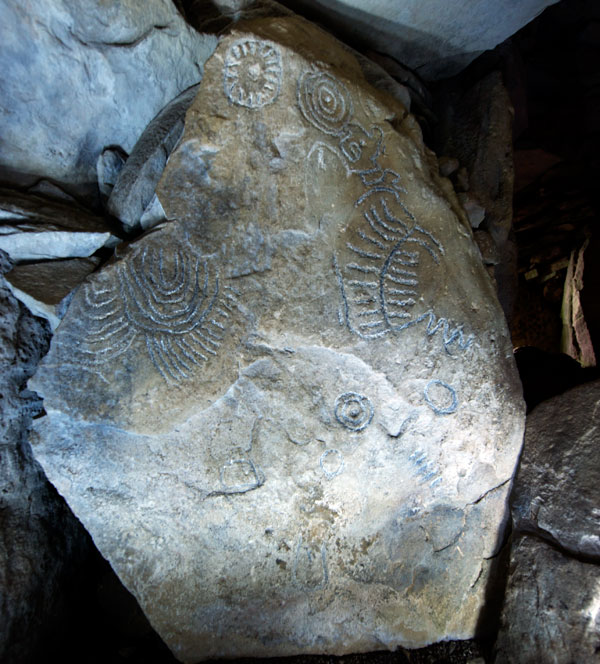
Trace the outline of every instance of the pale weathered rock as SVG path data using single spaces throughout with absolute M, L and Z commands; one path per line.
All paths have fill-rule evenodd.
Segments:
M 150 0 L 140 3 L 135 0 L 56 0 L 40 3 L 24 3 L 19 0 L 8 0 L 0 6 L 3 46 L 0 56 L 0 132 L 2 139 L 0 150 L 0 173 L 4 181 L 29 184 L 41 175 L 65 183 L 81 194 L 95 195 L 97 191 L 96 164 L 98 156 L 106 146 L 119 146 L 129 153 L 148 122 L 176 95 L 201 79 L 203 63 L 217 45 L 215 36 L 198 34 L 186 24 L 169 0 Z
M 7 287 L 12 291 L 14 296 L 26 305 L 33 314 L 47 319 L 53 331 L 55 330 L 64 314 L 64 299 L 90 274 L 100 265 L 100 259 L 96 257 L 64 260 L 58 260 L 15 266 L 6 276 Z
M 163 172 L 168 157 L 183 133 L 185 114 L 198 91 L 198 86 L 192 86 L 167 105 L 150 123 L 143 133 L 121 171 L 108 201 L 108 210 L 123 223 L 124 229 L 129 232 L 139 229 L 140 223 L 145 211 L 152 202 L 156 186 Z M 161 220 L 161 215 L 155 215 L 152 220 L 156 223 Z
M 486 210 L 481 206 L 476 198 L 470 194 L 466 193 L 460 193 L 458 197 L 473 229 L 475 229 L 479 227 L 485 218 L 486 214 Z
M 88 541 L 84 530 L 49 484 L 32 456 L 26 433 L 32 416 L 41 414 L 40 399 L 25 388 L 26 379 L 32 375 L 39 360 L 48 347 L 49 331 L 44 322 L 33 317 L 10 293 L 1 274 L 10 269 L 10 263 L 5 253 L 0 253 L 0 547 L 0 660 L 5 664 L 21 664 L 45 659 L 49 643 L 55 638 L 65 638 L 70 616 L 65 606 L 71 581 L 79 581 L 80 568 L 77 562 L 85 551 Z
M 67 231 L 41 225 L 34 228 L 30 226 L 21 225 L 14 227 L 0 227 L 0 249 L 6 252 L 16 261 L 40 260 L 58 258 L 87 257 L 108 244 L 112 237 L 110 233 L 96 233 Z
M 577 662 L 589 664 L 600 661 L 600 569 L 597 564 L 591 564 L 571 558 L 536 538 L 523 536 L 513 547 L 508 581 L 500 631 L 496 646 L 496 664 L 571 664 Z
M 532 531 L 574 555 L 600 556 L 600 467 L 598 463 L 598 428 L 600 421 L 600 381 L 582 385 L 541 404 L 528 416 L 524 448 L 511 500 L 514 524 L 517 530 Z
M 187 113 L 184 137 L 170 158 L 156 193 L 170 221 L 138 240 L 79 289 L 32 386 L 43 395 L 47 417 L 37 420 L 33 444 L 38 459 L 176 656 L 187 663 L 210 657 L 362 652 L 401 645 L 414 648 L 442 639 L 468 638 L 475 633 L 493 557 L 501 541 L 506 515 L 506 498 L 522 439 L 523 405 L 503 317 L 463 212 L 431 153 L 425 149 L 417 124 L 398 101 L 365 85 L 358 62 L 333 39 L 299 18 L 256 21 L 224 38 L 207 64 L 201 90 Z

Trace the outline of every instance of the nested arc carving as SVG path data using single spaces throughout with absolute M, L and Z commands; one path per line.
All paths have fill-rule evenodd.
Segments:
M 95 280 L 85 284 L 72 319 L 76 321 L 73 328 L 61 334 L 58 341 L 71 352 L 73 361 L 84 366 L 98 367 L 126 353 L 136 339 L 143 338 L 150 361 L 168 384 L 177 384 L 192 377 L 194 368 L 216 355 L 230 323 L 231 314 L 236 303 L 234 292 L 228 287 L 221 290 L 217 272 L 207 257 L 198 256 L 188 247 L 179 246 L 174 248 L 140 247 L 117 266 L 112 274 L 100 273 Z
M 438 267 L 446 251 L 439 240 L 420 224 L 404 203 L 403 196 L 407 191 L 401 184 L 401 174 L 384 166 L 385 134 L 381 125 L 374 125 L 367 129 L 355 118 L 352 97 L 346 85 L 329 71 L 315 66 L 298 77 L 297 101 L 301 114 L 308 123 L 329 137 L 328 142 L 317 141 L 309 153 L 309 158 L 316 149 L 320 160 L 325 151 L 330 151 L 340 159 L 348 175 L 358 176 L 364 188 L 353 205 L 364 219 L 349 225 L 344 250 L 333 255 L 333 265 L 342 298 L 341 324 L 345 324 L 349 330 L 364 339 L 375 339 L 400 332 L 423 322 L 428 338 L 440 332 L 445 350 L 450 354 L 452 346 L 464 351 L 473 343 L 474 335 L 464 335 L 462 324 L 455 325 L 445 318 L 436 316 L 433 310 L 424 302 L 420 289 L 421 276 L 430 274 L 430 267 Z M 429 265 L 421 265 L 423 256 L 429 259 Z
M 393 213 L 383 196 L 377 205 L 371 205 L 369 209 L 363 212 L 364 224 L 354 230 L 352 241 L 346 241 L 348 257 L 338 275 L 343 292 L 347 318 L 351 326 L 364 338 L 376 338 L 394 331 L 402 330 L 415 320 L 413 309 L 419 300 L 420 263 L 422 254 L 428 255 L 436 266 L 444 252 L 442 245 L 432 234 L 417 223 L 414 217 L 403 205 L 397 204 Z

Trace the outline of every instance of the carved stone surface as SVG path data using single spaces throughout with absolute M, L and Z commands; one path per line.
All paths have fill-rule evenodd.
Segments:
M 31 386 L 43 395 L 47 416 L 38 420 L 32 442 L 38 460 L 178 658 L 187 663 L 216 656 L 269 656 L 305 653 L 346 653 L 425 644 L 474 635 L 490 569 L 505 523 L 506 497 L 522 441 L 523 407 L 504 320 L 463 212 L 423 142 L 416 122 L 396 100 L 366 85 L 355 58 L 324 33 L 299 18 L 258 21 L 222 39 L 187 116 L 184 137 L 170 159 L 156 192 L 169 220 L 127 248 L 79 289 Z
M 510 12 L 503 3 L 491 3 L 487 0 L 465 0 L 458 6 L 445 0 L 361 0 L 338 0 L 329 3 L 324 0 L 294 0 L 291 4 L 295 11 L 312 18 L 351 42 L 356 41 L 378 52 L 392 56 L 409 67 L 427 80 L 447 78 L 457 73 L 484 51 L 492 49 L 522 28 L 556 0 L 522 0 L 510 6 Z M 222 10 L 242 9 L 249 4 L 248 0 L 214 0 Z

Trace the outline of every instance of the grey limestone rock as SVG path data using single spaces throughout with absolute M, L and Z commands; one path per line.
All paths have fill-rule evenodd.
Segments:
M 445 101 L 443 109 L 437 109 L 442 119 L 438 131 L 442 135 L 438 149 L 443 153 L 457 158 L 462 166 L 453 176 L 456 186 L 466 192 L 459 195 L 474 228 L 479 228 L 488 232 L 495 243 L 498 261 L 494 268 L 499 298 L 508 319 L 511 319 L 517 288 L 517 259 L 514 238 L 511 234 L 514 172 L 512 150 L 512 132 L 513 112 L 509 96 L 499 71 L 493 71 L 463 91 L 460 87 L 452 91 L 453 102 Z
M 2 49 L 0 53 L 0 174 L 5 181 L 27 185 L 41 176 L 67 184 L 81 195 L 93 196 L 97 193 L 96 162 L 105 146 L 116 145 L 129 152 L 148 123 L 169 100 L 201 79 L 204 61 L 215 48 L 216 38 L 211 35 L 201 35 L 187 25 L 170 0 L 151 0 L 141 3 L 134 0 L 53 0 L 46 2 L 24 3 L 19 0 L 8 0 L 0 5 L 0 24 L 2 28 Z
M 520 531 L 531 532 L 547 539 L 570 554 L 600 558 L 600 465 L 598 461 L 598 427 L 600 423 L 600 381 L 582 385 L 538 405 L 527 418 L 524 448 L 511 500 L 515 528 Z
M 467 221 L 448 181 L 439 177 L 437 160 L 425 147 L 416 121 L 396 99 L 367 85 L 355 58 L 325 33 L 298 17 L 255 21 L 223 38 L 207 64 L 200 90 L 187 113 L 184 135 L 166 167 L 156 192 L 169 220 L 128 246 L 78 290 L 31 385 L 43 398 L 47 416 L 37 420 L 31 442 L 38 460 L 176 656 L 184 662 L 221 657 L 363 652 L 473 637 L 477 628 L 493 558 L 501 542 L 507 515 L 507 496 L 522 441 L 524 409 L 505 322 Z
M 140 229 L 140 223 L 145 211 L 152 204 L 156 186 L 161 176 L 168 158 L 183 133 L 185 114 L 198 91 L 198 85 L 189 88 L 168 104 L 147 126 L 120 172 L 108 201 L 108 211 L 121 221 L 125 230 L 129 232 Z M 146 224 L 147 227 L 162 219 L 160 215 L 154 215 L 152 224 Z
M 485 227 L 491 234 L 498 246 L 502 246 L 507 240 L 512 224 L 512 204 L 514 173 L 512 149 L 512 125 L 513 113 L 508 92 L 504 87 L 501 72 L 493 71 L 472 86 L 461 95 L 457 94 L 453 104 L 446 104 L 447 117 L 443 120 L 446 137 L 442 149 L 444 153 L 456 157 L 468 172 L 468 191 L 485 209 Z
M 502 614 L 500 633 L 496 645 L 496 664 L 571 664 L 577 662 L 589 664 L 600 661 L 600 569 L 597 564 L 591 564 L 571 557 L 535 537 L 522 536 L 513 547 L 505 602 Z
M 120 147 L 109 147 L 104 149 L 99 156 L 97 162 L 97 169 L 98 184 L 103 204 L 105 205 L 113 190 L 121 171 L 128 156 Z

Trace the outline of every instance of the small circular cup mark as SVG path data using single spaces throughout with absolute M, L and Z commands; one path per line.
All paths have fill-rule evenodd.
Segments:
M 344 459 L 342 453 L 336 449 L 328 449 L 321 455 L 319 464 L 327 479 L 332 479 L 341 473 L 344 467 Z
M 448 384 L 438 379 L 430 381 L 425 388 L 424 393 L 424 397 L 427 404 L 436 414 L 441 415 L 451 414 L 455 412 L 458 406 L 458 400 L 455 390 Z
M 336 418 L 340 424 L 353 431 L 360 431 L 366 428 L 370 423 L 373 417 L 374 413 L 373 407 L 368 397 L 355 392 L 348 392 L 341 395 L 336 399 L 334 411 Z

